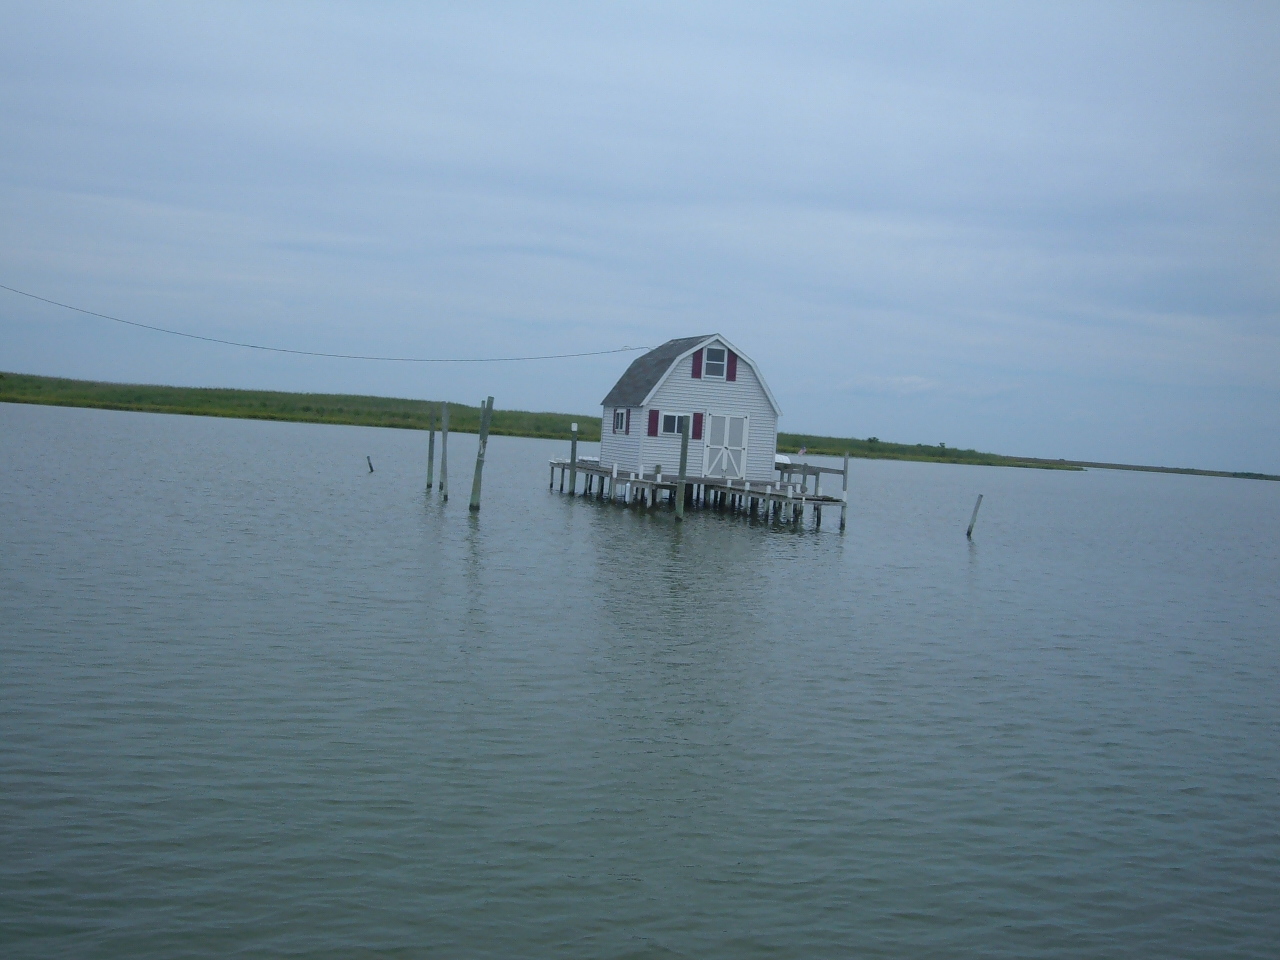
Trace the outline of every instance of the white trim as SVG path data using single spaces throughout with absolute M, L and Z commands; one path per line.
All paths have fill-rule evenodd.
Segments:
M 782 417 L 782 411 L 755 363 L 724 337 L 717 334 L 707 337 L 675 358 L 644 399 L 642 406 L 648 407 L 657 392 L 663 385 L 680 362 L 690 357 L 698 350 L 713 342 L 718 341 L 734 352 L 740 362 L 746 362 L 752 369 L 777 417 Z M 721 378 L 712 378 L 719 382 Z
M 701 377 L 705 379 L 715 379 L 727 382 L 730 350 L 727 346 L 716 347 L 708 345 L 702 348 L 703 352 L 702 372 Z M 712 348 L 722 351 L 724 355 L 722 360 L 718 361 L 722 367 L 722 371 L 719 375 L 711 374 L 708 369 L 709 364 L 712 362 L 709 358 L 709 352 Z
M 689 422 L 691 439 L 692 442 L 692 414 L 687 412 L 659 410 L 659 426 L 658 437 L 680 437 L 681 435 L 679 428 L 679 418 L 684 418 Z M 669 416 L 677 417 L 677 429 L 673 432 L 667 432 L 665 429 L 665 418 Z
M 738 474 L 731 478 L 726 474 L 722 474 L 728 479 L 745 479 L 747 475 L 747 460 L 750 443 L 750 416 L 733 413 L 715 413 L 708 411 L 704 416 L 703 442 L 704 446 L 703 457 L 703 476 L 713 476 L 711 470 L 713 453 L 718 456 L 718 451 L 734 450 L 739 452 L 740 457 Z M 724 445 L 716 447 L 711 444 L 711 420 L 717 417 L 724 418 L 726 433 Z M 742 419 L 743 425 L 742 447 L 732 447 L 728 445 L 728 434 L 729 422 L 734 419 Z

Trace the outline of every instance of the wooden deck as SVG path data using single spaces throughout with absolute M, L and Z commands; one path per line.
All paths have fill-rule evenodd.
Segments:
M 685 508 L 721 510 L 780 523 L 803 524 L 807 512 L 814 522 L 815 529 L 821 527 L 823 508 L 840 509 L 839 529 L 845 530 L 847 511 L 848 458 L 843 470 L 807 464 L 777 464 L 778 481 L 768 482 L 685 475 Z M 568 458 L 550 460 L 550 489 L 555 489 L 558 470 L 560 492 L 565 492 L 567 480 L 570 495 L 599 498 L 641 509 L 663 507 L 674 508 L 680 478 L 673 474 L 628 472 L 590 458 L 578 458 L 576 464 Z M 841 492 L 838 497 L 820 493 L 822 475 L 833 475 L 841 480 Z M 578 476 L 583 478 L 579 489 Z

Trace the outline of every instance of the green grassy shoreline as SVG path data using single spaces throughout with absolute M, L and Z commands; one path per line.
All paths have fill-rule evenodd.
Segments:
M 440 402 L 359 395 L 313 394 L 219 388 L 194 388 L 112 383 L 0 372 L 0 402 L 83 407 L 130 411 L 427 430 L 438 415 Z M 1280 477 L 1265 474 L 1012 457 L 966 449 L 892 443 L 876 439 L 838 438 L 804 434 L 778 433 L 778 452 L 795 454 L 803 445 L 809 454 L 878 459 L 1068 470 L 1081 470 L 1089 467 L 1280 481 Z M 491 429 L 492 434 L 547 439 L 570 439 L 570 423 L 578 422 L 580 440 L 599 441 L 601 425 L 599 417 L 547 412 L 532 412 L 495 409 Z M 479 426 L 480 408 L 450 402 L 451 431 L 476 432 Z

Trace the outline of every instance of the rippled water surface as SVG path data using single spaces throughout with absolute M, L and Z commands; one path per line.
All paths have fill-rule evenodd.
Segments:
M 425 496 L 423 433 L 0 405 L 0 953 L 7 957 L 351 956 L 540 957 L 1275 957 L 1280 934 L 1280 483 L 1093 471 L 1081 473 L 854 461 L 849 529 L 795 532 L 702 512 L 686 522 L 547 492 L 547 460 L 566 444 L 499 437 L 491 441 L 480 517 L 467 513 L 475 437 L 451 437 L 453 499 Z M 976 494 L 986 495 L 972 545 L 962 534 Z

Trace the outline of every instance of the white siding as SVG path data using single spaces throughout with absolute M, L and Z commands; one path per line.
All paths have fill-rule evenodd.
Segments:
M 777 418 L 763 386 L 751 366 L 739 358 L 736 381 L 692 377 L 692 360 L 688 357 L 679 361 L 652 398 L 650 408 L 632 413 L 632 436 L 647 433 L 648 409 L 657 409 L 662 413 L 685 415 L 696 413 L 750 417 L 746 474 L 749 479 L 770 482 L 777 478 L 774 462 L 776 450 Z M 646 471 L 661 462 L 665 473 L 677 473 L 679 461 L 680 436 L 660 436 L 656 437 L 643 436 L 640 458 Z M 690 440 L 688 472 L 699 475 L 702 468 L 705 442 Z
M 639 408 L 631 408 L 631 434 L 612 433 L 613 407 L 603 407 L 600 451 L 600 463 L 607 467 L 617 462 L 620 471 L 639 471 L 641 441 L 648 424 Z

